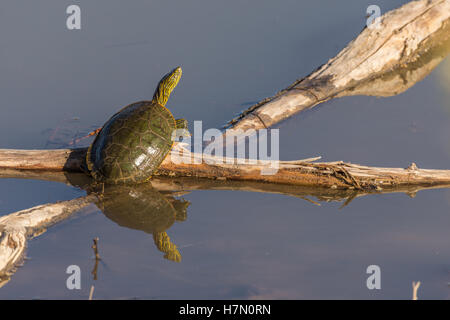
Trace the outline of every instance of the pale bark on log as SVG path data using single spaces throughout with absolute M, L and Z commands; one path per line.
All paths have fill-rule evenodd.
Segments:
M 399 8 L 389 12 L 381 17 L 380 28 L 365 28 L 357 38 L 351 42 L 335 57 L 306 77 L 296 81 L 291 85 L 274 96 L 265 99 L 244 111 L 237 117 L 229 122 L 227 127 L 236 130 L 261 129 L 270 127 L 297 113 L 313 107 L 332 98 L 356 95 L 389 96 L 398 94 L 406 90 L 429 74 L 448 54 L 450 50 L 450 0 L 420 0 L 408 3 Z
M 4 216 L 0 216 L 0 287 L 9 281 L 10 275 L 15 272 L 15 268 L 20 263 L 23 258 L 28 239 L 33 238 L 43 233 L 47 228 L 60 221 L 67 219 L 69 216 L 90 204 L 93 198 L 92 196 L 88 196 L 75 199 L 49 204 L 40 205 L 32 208 L 20 211 Z
M 309 159 L 294 161 L 264 161 L 258 160 L 256 164 L 244 163 L 238 163 L 239 159 L 233 159 L 234 163 L 225 163 L 222 158 L 211 156 L 199 164 L 195 164 L 193 159 L 195 155 L 181 148 L 179 143 L 173 149 L 157 171 L 156 176 L 209 178 L 214 179 L 265 182 L 290 185 L 324 187 L 342 189 L 353 189 L 371 191 L 397 188 L 401 186 L 440 186 L 447 187 L 450 183 L 450 170 L 440 170 L 420 169 L 414 164 L 405 169 L 399 168 L 384 168 L 364 166 L 342 162 L 313 162 Z M 86 149 L 77 149 L 73 151 L 64 149 L 50 150 L 0 150 L 0 168 L 9 169 L 36 170 L 58 170 L 81 171 L 80 167 L 83 161 Z M 274 174 L 262 175 L 261 170 L 269 171 L 279 167 Z M 183 160 L 184 163 L 172 163 L 172 157 L 177 157 L 177 161 Z

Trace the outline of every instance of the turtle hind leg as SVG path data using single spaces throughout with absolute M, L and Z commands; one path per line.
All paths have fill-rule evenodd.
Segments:
M 187 131 L 188 127 L 188 123 L 187 120 L 183 119 L 177 119 L 175 120 L 176 126 L 176 128 L 179 129 L 186 129 Z
M 190 137 L 191 136 L 188 130 L 188 124 L 187 120 L 183 119 L 176 119 L 175 121 L 175 125 L 178 132 L 181 132 L 181 136 L 188 137 Z

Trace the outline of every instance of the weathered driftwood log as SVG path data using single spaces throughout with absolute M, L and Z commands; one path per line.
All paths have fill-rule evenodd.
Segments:
M 357 38 L 353 41 L 335 57 L 306 77 L 296 81 L 291 85 L 274 96 L 263 100 L 247 109 L 228 123 L 227 127 L 238 130 L 260 129 L 269 127 L 297 113 L 315 106 L 336 97 L 356 95 L 389 96 L 398 94 L 406 90 L 429 74 L 448 54 L 450 49 L 450 0 L 421 0 L 408 3 L 399 8 L 382 15 L 379 27 L 365 28 Z
M 90 204 L 92 200 L 92 195 L 72 200 L 49 204 L 41 205 L 0 217 L 0 287 L 9 281 L 10 274 L 14 272 L 15 268 L 22 260 L 26 248 L 27 240 L 45 232 L 45 229 L 58 222 L 68 218 L 69 216 Z
M 173 149 L 171 155 L 167 157 L 156 174 L 158 176 L 207 178 L 211 179 L 249 181 L 265 182 L 289 185 L 323 187 L 341 189 L 352 189 L 370 191 L 397 188 L 401 186 L 446 186 L 450 184 L 450 170 L 438 170 L 420 169 L 414 164 L 407 168 L 388 168 L 370 167 L 341 162 L 318 163 L 320 162 L 310 162 L 317 159 L 308 159 L 296 161 L 258 161 L 254 164 L 248 163 L 237 163 L 238 159 L 233 159 L 235 163 L 226 163 L 223 158 L 210 156 L 200 164 L 195 164 L 193 160 L 194 155 L 176 145 Z M 83 161 L 86 149 L 69 150 L 65 149 L 49 150 L 10 150 L 0 149 L 0 168 L 9 169 L 34 170 L 81 171 L 80 167 Z M 172 156 L 178 156 L 177 161 L 183 160 L 184 163 L 172 163 Z M 273 170 L 277 168 L 272 174 L 261 175 L 261 171 L 268 171 Z

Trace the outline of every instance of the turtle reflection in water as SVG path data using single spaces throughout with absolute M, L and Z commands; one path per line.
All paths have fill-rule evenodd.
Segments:
M 187 214 L 187 208 L 191 202 L 183 200 L 178 200 L 170 195 L 165 195 L 152 188 L 151 185 L 141 185 L 131 186 L 109 186 L 99 195 L 96 204 L 99 208 L 107 217 L 121 226 L 133 229 L 140 230 L 153 235 L 154 243 L 161 252 L 165 253 L 164 258 L 177 262 L 181 262 L 181 256 L 176 245 L 171 242 L 166 230 L 172 226 L 175 221 L 182 221 L 186 220 Z

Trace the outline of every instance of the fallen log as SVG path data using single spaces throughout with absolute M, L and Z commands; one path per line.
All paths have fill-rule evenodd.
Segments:
M 450 170 L 419 169 L 414 163 L 407 168 L 391 168 L 371 167 L 343 162 L 311 162 L 319 158 L 306 159 L 295 161 L 263 161 L 259 160 L 254 164 L 243 161 L 239 164 L 239 159 L 233 159 L 234 163 L 228 163 L 222 158 L 211 156 L 199 164 L 195 164 L 193 158 L 198 156 L 184 149 L 178 144 L 171 150 L 171 155 L 164 160 L 155 176 L 208 178 L 222 180 L 263 182 L 290 185 L 372 191 L 378 191 L 406 186 L 420 186 L 424 187 L 437 186 L 448 186 L 450 182 Z M 86 149 L 26 150 L 16 150 L 0 149 L 0 169 L 40 170 L 80 172 L 85 157 Z M 172 156 L 180 157 L 180 152 L 184 163 L 175 164 L 172 160 Z M 264 171 L 274 170 L 273 174 L 260 174 Z
M 33 238 L 45 232 L 46 228 L 50 227 L 58 222 L 66 219 L 74 213 L 84 208 L 92 202 L 93 196 L 88 196 L 75 199 L 49 204 L 41 205 L 0 217 L 0 288 L 9 281 L 11 274 L 15 272 L 16 266 L 20 264 L 23 258 L 28 239 Z
M 395 95 L 405 91 L 430 73 L 450 52 L 450 0 L 420 0 L 410 2 L 397 9 L 388 12 L 381 17 L 379 27 L 365 28 L 356 39 L 351 42 L 335 57 L 304 78 L 297 80 L 287 88 L 278 92 L 275 96 L 264 99 L 246 110 L 228 123 L 225 127 L 236 130 L 261 129 L 270 127 L 299 112 L 304 111 L 331 99 L 339 97 L 358 95 L 381 96 L 385 97 Z

